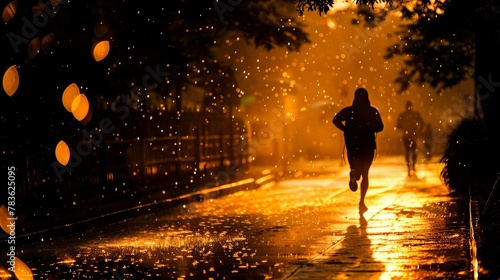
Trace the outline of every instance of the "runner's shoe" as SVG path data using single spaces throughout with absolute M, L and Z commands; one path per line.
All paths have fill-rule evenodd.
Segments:
M 352 170 L 349 175 L 350 175 L 349 186 L 351 190 L 351 191 L 355 192 L 356 191 L 358 187 L 356 179 L 356 172 L 353 170 Z
M 361 213 L 361 214 L 366 212 L 368 209 L 364 203 L 360 203 L 359 206 L 359 213 Z

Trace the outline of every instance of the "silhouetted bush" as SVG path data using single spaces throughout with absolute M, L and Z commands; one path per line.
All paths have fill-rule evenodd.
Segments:
M 496 144 L 487 137 L 486 132 L 482 123 L 479 119 L 469 118 L 461 121 L 448 136 L 447 145 L 441 160 L 445 165 L 441 172 L 441 176 L 445 183 L 451 190 L 461 192 L 468 192 L 469 187 L 483 185 L 492 187 L 496 178 L 498 170 L 498 143 Z

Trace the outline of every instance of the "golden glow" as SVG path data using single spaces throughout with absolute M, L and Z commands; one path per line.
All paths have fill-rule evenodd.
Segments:
M 70 159 L 70 150 L 68 146 L 65 142 L 61 140 L 57 145 L 55 151 L 56 158 L 60 164 L 66 166 Z
M 2 205 L 0 208 L 0 226 L 4 232 L 5 232 L 8 234 L 10 233 L 10 229 L 8 227 L 9 222 L 8 218 L 12 218 L 12 217 L 8 212 L 8 210 L 6 206 Z
M 443 163 L 429 163 L 425 168 L 418 170 L 418 176 L 425 179 L 410 180 L 399 177 L 400 182 L 405 182 L 405 186 L 410 189 L 420 190 L 425 189 L 425 191 L 408 191 L 400 197 L 393 211 L 381 212 L 377 213 L 377 221 L 384 221 L 391 226 L 377 225 L 369 221 L 367 231 L 367 238 L 378 245 L 370 248 L 373 260 L 384 265 L 384 269 L 378 279 L 402 279 L 407 275 L 408 270 L 422 265 L 421 259 L 415 257 L 413 261 L 406 256 L 426 256 L 428 252 L 420 239 L 425 237 L 419 236 L 413 239 L 408 239 L 408 232 L 415 230 L 419 232 L 431 232 L 433 227 L 445 227 L 446 220 L 425 215 L 413 214 L 413 209 L 422 209 L 426 203 L 443 201 L 442 194 L 449 192 L 441 180 L 438 172 L 443 168 Z M 405 169 L 400 167 L 401 172 L 395 172 L 393 167 L 376 167 L 369 173 L 375 179 L 370 181 L 370 186 L 389 185 L 390 180 L 383 175 L 390 172 L 405 176 Z M 372 188 L 371 196 L 385 191 Z M 436 257 L 436 262 L 445 262 L 441 257 Z M 390 203 L 391 199 L 386 195 L 386 203 Z M 397 262 L 392 260 L 407 260 L 404 262 Z M 441 244 L 444 247 L 453 244 Z M 448 197 L 443 200 L 451 200 L 452 198 Z M 395 187 L 399 183 L 394 182 Z M 429 185 L 434 187 L 428 189 Z M 407 227 L 411 223 L 412 227 Z
M 33 275 L 30 268 L 22 261 L 19 258 L 15 257 L 15 273 L 16 277 L 20 280 L 34 280 Z
M 351 1 L 335 1 L 328 12 L 329 14 L 333 14 L 337 12 L 341 12 L 346 10 L 350 8 L 355 8 L 356 6 L 355 4 L 350 2 Z
M 63 260 L 56 263 L 61 264 L 66 264 L 71 265 L 75 263 L 77 261 L 74 259 L 65 259 L 67 260 Z
M 109 54 L 110 46 L 109 41 L 105 40 L 106 41 L 102 41 L 96 44 L 93 49 L 93 54 L 94 60 L 98 62 L 102 60 Z
M 72 83 L 64 90 L 62 98 L 63 105 L 68 112 L 72 112 L 72 109 L 71 109 L 73 101 L 79 94 L 80 96 L 80 91 L 78 87 L 75 83 Z
M 6 71 L 3 77 L 3 85 L 4 91 L 8 94 L 6 95 L 12 96 L 17 90 L 19 86 L 20 80 L 19 74 L 17 70 L 15 65 L 13 65 Z
M 327 21 L 327 25 L 331 30 L 335 30 L 337 27 L 337 26 L 334 20 L 330 18 L 328 18 Z
M 7 23 L 14 17 L 17 11 L 17 1 L 12 1 L 5 7 L 3 11 L 2 16 L 4 22 Z
M 90 106 L 87 98 L 84 94 L 80 94 L 74 98 L 72 103 L 71 106 L 71 111 L 74 117 L 79 121 L 81 121 L 85 119 L 88 115 L 90 110 Z
M 12 278 L 11 273 L 6 270 L 8 269 L 5 269 L 0 266 L 0 279 L 10 279 Z

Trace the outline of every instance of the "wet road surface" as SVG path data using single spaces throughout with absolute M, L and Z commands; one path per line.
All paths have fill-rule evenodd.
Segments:
M 71 236 L 60 237 L 24 246 L 18 255 L 32 270 L 35 279 L 471 279 L 469 248 L 469 229 L 467 225 L 466 203 L 450 196 L 439 178 L 440 167 L 438 162 L 418 165 L 417 178 L 407 178 L 405 168 L 389 159 L 376 160 L 371 170 L 370 183 L 366 203 L 369 209 L 362 217 L 358 212 L 359 192 L 353 193 L 348 188 L 347 167 L 340 167 L 334 172 L 320 172 L 314 177 L 299 177 L 279 182 L 275 185 L 237 193 L 232 195 L 190 204 L 177 208 L 131 219 Z M 315 163 L 318 169 L 339 162 Z M 309 169 L 312 163 L 303 163 Z

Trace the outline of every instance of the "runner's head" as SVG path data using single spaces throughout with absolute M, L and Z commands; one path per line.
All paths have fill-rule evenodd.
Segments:
M 353 107 L 354 106 L 370 106 L 370 102 L 368 97 L 368 93 L 366 89 L 364 88 L 358 88 L 354 93 Z

